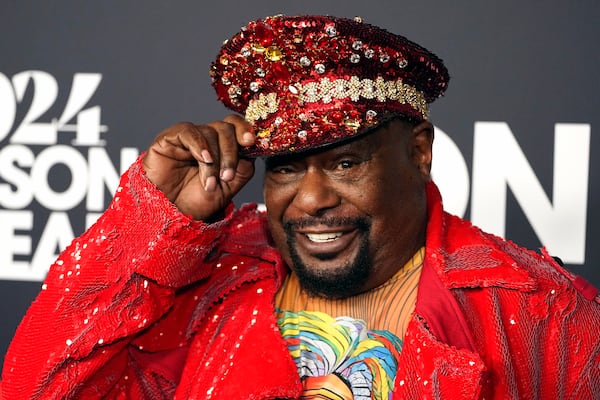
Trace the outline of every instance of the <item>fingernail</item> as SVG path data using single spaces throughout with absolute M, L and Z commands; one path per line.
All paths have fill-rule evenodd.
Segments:
M 246 144 L 250 144 L 254 143 L 255 139 L 255 137 L 252 133 L 248 132 L 245 132 L 242 136 L 243 142 Z
M 234 175 L 234 170 L 231 168 L 225 168 L 221 170 L 220 178 L 224 181 L 229 181 L 233 179 Z
M 212 192 L 216 190 L 217 184 L 216 178 L 213 176 L 211 176 L 207 178 L 205 184 L 205 191 L 210 192 Z
M 209 151 L 205 149 L 201 151 L 201 155 L 204 162 L 207 163 L 212 163 L 213 161 L 212 157 Z

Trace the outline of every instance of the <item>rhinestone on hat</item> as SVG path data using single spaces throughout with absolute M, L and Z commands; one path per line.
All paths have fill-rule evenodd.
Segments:
M 323 63 L 319 63 L 315 65 L 315 71 L 320 74 L 321 74 L 325 73 L 326 69 L 325 65 L 321 64 Z
M 304 56 L 302 57 L 301 57 L 299 61 L 302 66 L 307 67 L 311 65 L 311 61 L 308 57 Z

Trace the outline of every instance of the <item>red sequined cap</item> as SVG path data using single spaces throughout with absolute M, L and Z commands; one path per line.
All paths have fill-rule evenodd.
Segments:
M 428 120 L 428 104 L 444 93 L 449 77 L 442 61 L 432 53 L 403 37 L 359 20 L 321 16 L 274 16 L 251 22 L 224 44 L 211 67 L 210 74 L 219 99 L 229 108 L 244 115 L 254 126 L 258 138 L 256 144 L 243 150 L 247 156 L 265 156 L 303 150 L 331 143 L 366 132 L 394 115 L 400 114 L 416 120 Z

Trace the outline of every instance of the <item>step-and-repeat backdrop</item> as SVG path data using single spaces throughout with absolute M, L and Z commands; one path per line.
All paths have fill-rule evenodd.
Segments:
M 437 128 L 433 174 L 442 191 L 448 209 L 497 234 L 534 249 L 544 246 L 574 271 L 600 286 L 600 173 L 600 142 L 596 133 L 600 127 L 600 54 L 597 41 L 600 36 L 600 4 L 591 0 L 538 2 L 504 1 L 499 4 L 484 2 L 345 1 L 293 2 L 258 0 L 243 2 L 164 2 L 159 0 L 142 2 L 4 2 L 0 3 L 0 207 L 0 361 L 20 319 L 35 296 L 51 262 L 61 250 L 97 218 L 109 202 L 121 174 L 160 130 L 180 120 L 206 122 L 222 118 L 227 112 L 217 101 L 209 81 L 208 68 L 222 42 L 250 20 L 273 14 L 325 14 L 354 17 L 404 35 L 430 49 L 445 60 L 452 77 L 447 95 L 432 106 L 432 118 Z M 261 201 L 261 168 L 255 178 L 239 197 L 238 202 Z

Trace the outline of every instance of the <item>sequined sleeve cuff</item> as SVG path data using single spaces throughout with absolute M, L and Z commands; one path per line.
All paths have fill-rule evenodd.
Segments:
M 231 218 L 233 207 L 229 206 L 224 220 L 214 224 L 206 224 L 195 221 L 184 215 L 155 187 L 144 176 L 140 158 L 123 176 L 110 206 L 94 225 L 69 245 L 60 255 L 50 269 L 41 291 L 18 328 L 5 359 L 2 388 L 6 398 L 32 398 L 35 392 L 39 398 L 63 398 L 83 382 L 93 379 L 92 389 L 96 394 L 108 391 L 114 381 L 103 375 L 93 375 L 109 362 L 108 372 L 122 371 L 127 363 L 125 347 L 135 335 L 163 317 L 173 305 L 177 288 L 208 276 L 211 272 L 206 268 L 201 268 L 202 261 L 218 243 L 218 234 Z
M 200 267 L 201 262 L 218 244 L 221 232 L 229 223 L 233 210 L 233 204 L 229 204 L 222 220 L 209 224 L 195 220 L 179 211 L 145 176 L 140 157 L 123 176 L 116 194 L 105 215 L 102 223 L 108 226 L 115 226 L 118 231 L 116 240 L 123 240 L 126 244 L 121 250 L 121 263 L 126 258 L 132 271 L 157 282 L 160 285 L 177 288 L 194 282 L 207 276 L 209 272 Z

